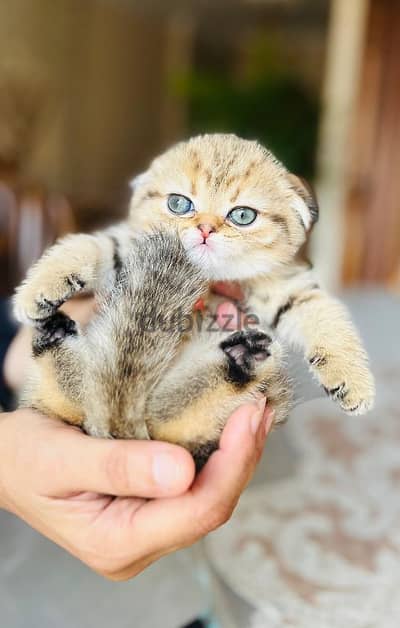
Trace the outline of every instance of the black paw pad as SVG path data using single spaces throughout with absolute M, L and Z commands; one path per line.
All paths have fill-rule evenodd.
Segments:
M 270 337 L 263 332 L 256 330 L 250 330 L 232 333 L 228 338 L 221 342 L 220 346 L 228 358 L 228 376 L 231 381 L 242 385 L 248 383 L 253 378 L 254 364 L 255 361 L 264 361 L 270 356 L 269 347 L 272 341 Z
M 77 334 L 76 323 L 62 312 L 56 312 L 54 315 L 41 321 L 37 322 L 32 345 L 34 357 L 36 357 L 46 351 L 58 345 L 68 336 Z

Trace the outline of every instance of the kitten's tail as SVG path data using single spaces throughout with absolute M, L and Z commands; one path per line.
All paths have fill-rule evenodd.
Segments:
M 192 322 L 193 306 L 206 289 L 206 283 L 199 270 L 190 262 L 179 238 L 176 233 L 156 230 L 133 241 L 131 253 L 123 264 L 118 282 L 108 294 L 102 295 L 99 315 L 87 329 L 88 357 L 91 363 L 86 370 L 91 375 L 87 385 L 93 388 L 94 395 L 102 390 L 105 396 L 103 400 L 111 413 L 125 415 L 129 406 L 135 405 L 136 421 L 144 409 L 145 399 L 159 380 L 176 353 L 183 336 Z M 125 421 L 133 420 L 126 416 Z

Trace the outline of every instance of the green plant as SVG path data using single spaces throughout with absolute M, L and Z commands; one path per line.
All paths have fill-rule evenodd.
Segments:
M 171 84 L 175 94 L 185 99 L 188 113 L 188 130 L 190 134 L 208 132 L 234 132 L 241 136 L 252 139 L 257 139 L 273 151 L 285 164 L 290 170 L 306 177 L 312 177 L 313 173 L 319 108 L 317 99 L 305 88 L 299 77 L 279 62 L 271 52 L 270 48 L 255 46 L 249 60 L 249 66 L 244 76 L 237 78 L 226 73 L 210 70 L 197 71 L 195 68 L 185 75 L 175 76 Z

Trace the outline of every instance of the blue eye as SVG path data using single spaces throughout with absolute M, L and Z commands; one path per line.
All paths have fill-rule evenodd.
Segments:
M 236 207 L 229 212 L 228 217 L 235 225 L 240 226 L 246 226 L 252 224 L 255 220 L 257 216 L 257 212 L 253 209 L 248 207 Z
M 175 194 L 171 194 L 168 198 L 168 202 L 167 202 L 169 210 L 173 213 L 179 215 L 184 215 L 189 213 L 194 210 L 194 205 L 192 201 L 186 197 L 182 195 Z

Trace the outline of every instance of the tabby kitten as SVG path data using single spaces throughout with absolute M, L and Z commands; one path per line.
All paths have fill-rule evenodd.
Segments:
M 312 372 L 329 395 L 349 414 L 362 414 L 371 408 L 374 398 L 374 383 L 364 348 L 344 306 L 324 292 L 308 265 L 298 261 L 297 254 L 318 217 L 318 208 L 314 198 L 302 181 L 293 175 L 267 150 L 256 142 L 244 140 L 232 135 L 215 134 L 200 136 L 178 144 L 154 160 L 147 171 L 134 180 L 129 216 L 126 222 L 92 235 L 71 235 L 53 246 L 29 272 L 26 281 L 16 290 L 15 307 L 18 320 L 35 325 L 43 347 L 42 357 L 61 336 L 70 334 L 69 320 L 55 318 L 58 307 L 77 292 L 108 290 L 119 283 L 119 275 L 144 233 L 158 227 L 176 230 L 193 270 L 186 269 L 189 284 L 194 269 L 199 269 L 207 281 L 233 280 L 240 282 L 248 308 L 258 316 L 263 327 L 269 329 L 284 343 L 301 348 Z M 68 410 L 57 411 L 54 402 L 49 401 L 49 390 L 42 380 L 39 387 L 42 406 L 68 420 L 85 421 L 88 432 L 104 435 L 113 433 L 109 425 L 98 427 L 95 414 L 89 421 L 79 400 Z M 186 425 L 192 423 L 187 415 L 181 421 L 179 402 L 173 397 L 164 427 L 156 436 L 177 442 L 185 440 Z M 192 364 L 190 357 L 183 370 L 177 367 L 163 373 L 165 387 L 181 386 Z M 199 404 L 193 425 L 205 424 L 202 440 L 211 420 L 208 412 Z M 118 436 L 147 437 L 146 431 L 130 430 L 131 416 L 117 432 Z M 160 254 L 159 263 L 155 257 L 153 271 L 159 273 L 160 291 L 164 290 L 163 258 Z M 134 264 L 135 281 L 145 281 L 149 270 Z M 59 390 L 60 369 L 53 360 L 51 379 L 58 382 L 54 389 Z M 145 378 L 140 388 L 143 400 L 147 396 Z M 213 296 L 209 295 L 206 299 L 208 308 L 214 308 Z M 190 349 L 191 341 L 186 339 L 189 355 L 195 355 L 198 349 Z M 115 335 L 114 355 L 122 350 Z M 203 372 L 200 386 L 211 386 Z M 135 297 L 130 314 L 136 305 L 140 308 L 140 297 Z M 98 368 L 95 356 L 87 368 Z M 110 369 L 109 376 L 112 388 L 115 373 Z M 172 417 L 175 402 L 177 421 Z M 53 331 L 42 332 L 49 324 Z M 160 344 L 159 354 L 162 361 L 163 349 Z
M 72 320 L 58 311 L 37 323 L 33 338 L 34 372 L 23 395 L 22 403 L 84 428 L 89 435 L 105 437 L 167 440 L 184 446 L 191 452 L 199 470 L 218 445 L 219 437 L 229 415 L 242 403 L 256 400 L 259 395 L 267 395 L 278 421 L 287 416 L 290 394 L 281 368 L 280 347 L 265 332 L 254 328 L 230 333 L 215 329 L 211 334 L 208 326 L 197 325 L 188 333 L 188 323 L 195 304 L 207 289 L 207 282 L 200 270 L 190 261 L 176 232 L 155 230 L 135 238 L 130 251 L 118 264 L 107 283 L 97 295 L 99 312 L 83 331 Z

